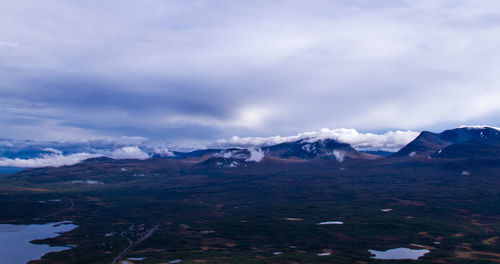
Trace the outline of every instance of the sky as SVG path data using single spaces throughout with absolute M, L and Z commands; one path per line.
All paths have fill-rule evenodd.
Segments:
M 410 141 L 422 130 L 440 131 L 462 125 L 500 125 L 500 0 L 425 0 L 413 1 L 397 0 L 225 1 L 215 0 L 73 1 L 2 0 L 0 6 L 0 134 L 5 146 L 33 141 L 50 143 L 45 148 L 64 141 L 74 145 L 106 142 L 121 149 L 142 144 L 186 147 L 246 144 L 250 141 L 272 142 L 309 135 L 341 137 L 361 148 L 394 149 Z M 139 139 L 139 143 L 123 143 L 123 139 Z

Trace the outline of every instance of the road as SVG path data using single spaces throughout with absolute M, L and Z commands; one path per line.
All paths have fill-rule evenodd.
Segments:
M 122 259 L 123 258 L 133 250 L 133 248 L 143 241 L 150 237 L 155 231 L 159 229 L 160 225 L 158 224 L 157 224 L 150 229 L 147 233 L 142 236 L 136 241 L 135 242 L 130 238 L 125 235 L 126 232 L 134 227 L 134 225 L 130 223 L 131 225 L 128 229 L 121 232 L 120 235 L 126 239 L 129 243 L 129 244 L 120 254 L 115 257 L 112 263 L 113 264 L 118 264 Z

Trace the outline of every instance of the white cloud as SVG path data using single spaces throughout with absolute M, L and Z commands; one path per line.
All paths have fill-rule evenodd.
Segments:
M 6 166 L 28 168 L 47 167 L 49 166 L 54 167 L 58 167 L 68 165 L 73 165 L 87 159 L 102 156 L 98 154 L 82 153 L 77 153 L 75 154 L 64 155 L 58 154 L 46 154 L 39 157 L 27 159 L 13 158 L 15 159 L 4 158 L 0 158 L 0 166 Z
M 127 146 L 112 150 L 100 150 L 95 153 L 88 153 L 86 152 L 63 155 L 60 151 L 50 148 L 46 148 L 42 150 L 53 152 L 53 154 L 43 154 L 38 157 L 30 158 L 0 158 L 0 166 L 6 166 L 27 168 L 48 167 L 46 166 L 57 167 L 76 164 L 90 158 L 100 157 L 104 156 L 116 159 L 148 159 L 150 155 L 137 146 Z
M 334 150 L 332 154 L 333 154 L 337 161 L 341 163 L 344 161 L 345 157 L 345 153 L 342 151 Z
M 48 147 L 50 148 L 44 148 L 42 149 L 43 151 L 52 152 L 52 153 L 60 155 L 64 153 L 60 150 L 59 150 L 52 148 Z
M 12 140 L 2 139 L 0 139 L 0 147 L 7 147 L 9 148 L 14 147 L 14 144 Z
M 287 142 L 296 141 L 306 139 L 313 141 L 325 139 L 334 139 L 340 142 L 350 144 L 355 148 L 359 150 L 375 150 L 396 151 L 414 139 L 420 133 L 413 131 L 390 131 L 382 134 L 366 133 L 360 133 L 354 129 L 347 129 L 343 128 L 339 129 L 332 129 L 324 128 L 316 132 L 308 132 L 302 133 L 292 136 L 251 137 L 242 137 L 234 136 L 230 138 L 217 140 L 213 143 L 209 144 L 210 147 L 229 147 L 266 146 Z
M 112 158 L 119 159 L 146 159 L 150 157 L 149 154 L 140 149 L 138 146 L 127 146 L 113 151 L 106 156 L 108 156 Z
M 261 148 L 248 148 L 248 150 L 250 153 L 250 157 L 245 160 L 246 161 L 250 161 L 259 162 L 264 158 L 265 154 L 262 150 Z
M 162 122 L 169 126 L 177 126 L 194 125 L 214 127 L 226 129 L 231 128 L 243 128 L 256 129 L 263 125 L 270 116 L 276 115 L 278 111 L 269 107 L 264 107 L 252 106 L 250 107 L 243 107 L 227 117 L 221 118 L 216 118 L 204 115 L 174 115 L 163 117 Z
M 170 157 L 175 156 L 173 152 L 171 151 L 166 147 L 154 147 L 154 152 L 155 154 L 159 154 L 163 156 L 168 156 Z
M 227 150 L 223 150 L 215 155 L 217 156 L 215 157 L 220 157 L 226 159 L 243 159 L 248 157 L 248 154 L 244 152 L 244 149 L 231 149 Z

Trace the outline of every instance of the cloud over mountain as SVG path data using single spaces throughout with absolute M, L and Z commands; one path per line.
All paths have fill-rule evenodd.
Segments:
M 18 167 L 27 168 L 47 167 L 48 166 L 57 167 L 67 165 L 73 165 L 87 159 L 102 156 L 98 154 L 80 153 L 70 154 L 66 155 L 58 154 L 45 154 L 38 157 L 22 159 L 24 158 L 12 158 L 14 159 L 6 158 L 0 158 L 0 166 Z
M 110 151 L 102 150 L 98 150 L 94 153 L 80 152 L 82 153 L 63 154 L 61 151 L 50 148 L 42 149 L 46 151 L 52 152 L 52 154 L 43 154 L 28 158 L 10 158 L 0 157 L 0 166 L 31 168 L 51 166 L 56 167 L 68 165 L 73 165 L 90 158 L 100 157 L 104 156 L 116 159 L 146 159 L 150 157 L 150 155 L 142 150 L 137 146 L 127 146 Z
M 5 139 L 0 139 L 0 166 L 27 167 L 59 166 L 76 164 L 86 159 L 103 156 L 118 159 L 146 159 L 156 154 L 166 157 L 175 156 L 171 149 L 161 145 L 155 145 L 147 139 L 142 137 L 121 137 L 117 138 L 105 138 L 90 140 L 85 139 L 66 141 L 20 141 Z M 419 133 L 412 131 L 390 131 L 382 134 L 368 133 L 361 133 L 353 129 L 329 129 L 325 128 L 315 132 L 305 132 L 290 136 L 254 137 L 242 137 L 234 136 L 230 138 L 210 141 L 202 148 L 221 148 L 240 147 L 247 148 L 250 154 L 248 160 L 259 162 L 265 155 L 259 147 L 300 140 L 313 141 L 328 139 L 334 139 L 340 142 L 350 144 L 358 150 L 373 150 L 396 151 L 416 137 Z M 192 146 L 181 146 L 180 149 L 197 149 Z
M 307 139 L 313 141 L 327 139 L 334 139 L 340 142 L 349 144 L 359 150 L 372 150 L 397 151 L 416 137 L 420 133 L 413 131 L 389 131 L 383 134 L 365 133 L 361 133 L 353 129 L 347 129 L 343 128 L 339 129 L 332 129 L 324 128 L 316 132 L 306 132 L 291 136 L 252 137 L 242 137 L 234 136 L 230 138 L 217 140 L 214 142 L 209 144 L 209 147 L 240 147 L 263 146 L 267 146 L 281 143 Z

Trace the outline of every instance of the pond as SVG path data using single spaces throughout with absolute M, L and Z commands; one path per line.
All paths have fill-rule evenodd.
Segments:
M 341 221 L 325 221 L 327 222 L 321 222 L 315 224 L 317 225 L 340 225 L 345 224 Z
M 385 251 L 381 251 L 369 250 L 369 252 L 375 256 L 371 258 L 377 259 L 390 260 L 400 260 L 407 259 L 416 260 L 420 257 L 421 257 L 430 252 L 429 250 L 425 249 L 420 249 L 414 250 L 416 249 L 402 248 L 395 248 L 397 249 L 392 249 Z
M 70 246 L 64 247 L 52 247 L 48 245 L 30 243 L 30 241 L 40 239 L 53 238 L 58 236 L 62 233 L 70 231 L 76 228 L 77 226 L 68 221 L 67 221 L 44 224 L 18 225 L 6 224 L 0 224 L 0 258 L 3 263 L 26 263 L 31 260 L 41 259 L 40 258 L 47 253 L 61 251 L 72 248 Z

